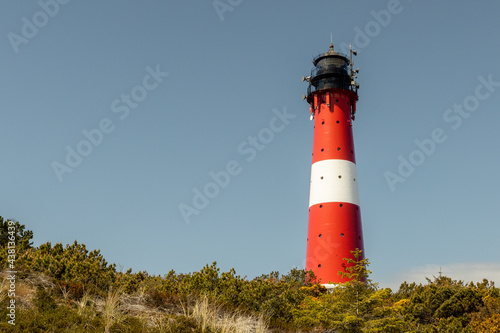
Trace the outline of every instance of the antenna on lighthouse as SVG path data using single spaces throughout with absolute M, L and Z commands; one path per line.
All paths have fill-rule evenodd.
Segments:
M 354 86 L 352 87 L 357 89 L 359 88 L 359 84 L 356 83 L 355 80 L 357 77 L 357 73 L 359 73 L 359 68 L 358 68 L 355 70 L 354 71 L 353 55 L 355 56 L 357 55 L 357 51 L 352 49 L 352 45 L 350 43 L 349 47 L 350 53 L 350 61 L 349 59 L 350 65 L 350 69 L 351 85 Z

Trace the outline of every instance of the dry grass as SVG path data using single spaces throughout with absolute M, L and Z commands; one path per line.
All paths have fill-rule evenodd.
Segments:
M 210 302 L 209 298 L 205 296 L 193 300 L 187 304 L 182 304 L 181 311 L 173 312 L 161 311 L 155 308 L 151 308 L 146 305 L 145 293 L 140 291 L 132 295 L 125 294 L 120 290 L 110 291 L 106 300 L 98 307 L 104 319 L 106 332 L 108 332 L 112 325 L 119 322 L 127 315 L 131 315 L 139 319 L 149 327 L 157 329 L 161 332 L 171 332 L 169 327 L 172 322 L 172 316 L 183 316 L 192 318 L 199 326 L 203 333 L 210 331 L 221 333 L 264 333 L 269 332 L 267 322 L 262 316 L 258 317 L 244 314 L 239 312 L 229 312 L 225 310 L 220 306 Z
M 170 333 L 171 331 L 170 327 L 171 325 L 172 320 L 170 319 L 168 315 L 162 314 L 154 314 L 145 320 L 147 320 L 147 325 L 152 328 L 156 329 L 161 332 Z
M 9 282 L 5 278 L 2 278 L 1 282 L 0 280 L 0 302 L 3 302 L 7 296 L 8 294 L 7 290 L 9 289 L 8 284 L 9 286 Z
M 86 316 L 95 317 L 97 311 L 96 306 L 96 300 L 89 295 L 88 293 L 84 293 L 84 294 L 80 300 L 76 302 L 77 310 L 78 315 L 82 316 Z
M 196 301 L 192 307 L 191 310 L 190 316 L 194 318 L 199 325 L 201 326 L 202 332 L 206 332 L 207 328 L 215 329 L 215 318 L 218 312 L 213 307 L 209 306 L 208 298 L 205 297 L 200 300 Z
M 42 287 L 46 289 L 50 289 L 54 287 L 54 285 L 47 276 L 42 273 L 36 272 L 30 272 L 22 276 L 17 274 L 15 284 L 16 305 L 20 308 L 29 309 L 33 309 L 33 300 L 36 293 L 37 287 Z M 10 274 L 6 273 L 6 271 L 0 271 L 0 301 L 3 301 L 8 296 L 8 292 L 10 285 L 8 278 Z
M 203 333 L 209 329 L 216 332 L 225 333 L 263 333 L 268 332 L 268 325 L 262 316 L 257 317 L 237 312 L 232 312 L 230 313 L 224 310 L 218 305 L 210 303 L 208 297 L 204 296 L 195 301 L 188 315 L 196 321 L 202 330 Z
M 63 298 L 65 304 L 67 304 L 70 299 L 71 294 L 67 287 L 65 286 L 59 286 L 59 289 Z
M 124 293 L 120 289 L 116 290 L 109 290 L 107 297 L 104 301 L 99 302 L 98 307 L 103 316 L 105 328 L 105 332 L 109 332 L 109 330 L 115 323 L 119 323 L 123 318 L 122 304 L 121 303 L 120 296 Z

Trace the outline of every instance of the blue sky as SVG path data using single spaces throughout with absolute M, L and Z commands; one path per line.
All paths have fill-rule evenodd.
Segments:
M 360 90 L 354 133 L 366 256 L 371 260 L 372 278 L 383 286 L 395 287 L 405 279 L 423 281 L 442 267 L 443 273 L 458 279 L 500 279 L 499 250 L 499 186 L 500 110 L 499 21 L 500 4 L 491 1 L 442 3 L 431 1 L 240 1 L 94 1 L 42 0 L 38 2 L 6 2 L 0 15 L 1 129 L 0 215 L 24 222 L 35 234 L 35 246 L 48 241 L 69 244 L 75 240 L 101 250 L 110 263 L 155 274 L 196 271 L 215 260 L 224 271 L 234 267 L 237 273 L 250 278 L 272 271 L 288 272 L 293 267 L 304 268 L 313 128 L 306 102 L 301 99 L 307 87 L 300 79 L 311 71 L 313 57 L 327 50 L 332 32 L 337 51 L 351 42 L 357 48 Z M 204 192 L 207 185 L 211 197 L 193 204 L 197 190 Z M 197 212 L 184 219 L 180 208 L 188 206 Z M 71 167 L 66 160 L 69 150 L 86 155 L 70 159 Z M 218 174 L 220 185 L 215 186 L 211 174 Z M 252 137 L 261 141 L 252 149 Z

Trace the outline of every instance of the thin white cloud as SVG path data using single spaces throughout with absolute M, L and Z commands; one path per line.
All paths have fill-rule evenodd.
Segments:
M 443 275 L 451 278 L 454 280 L 461 280 L 465 282 L 481 282 L 485 279 L 500 283 L 500 263 L 454 263 L 456 264 L 442 265 L 429 264 L 424 266 L 417 266 L 407 271 L 401 272 L 390 279 L 380 283 L 380 287 L 390 287 L 393 291 L 397 291 L 401 283 L 405 281 L 409 283 L 413 282 L 425 284 L 427 283 L 426 277 L 432 280 L 439 275 L 439 271 Z

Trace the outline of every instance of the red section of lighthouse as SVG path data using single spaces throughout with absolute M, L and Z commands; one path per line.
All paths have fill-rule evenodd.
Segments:
M 313 270 L 322 284 L 347 282 L 348 278 L 342 278 L 338 271 L 346 271 L 346 264 L 343 258 L 353 258 L 351 251 L 357 249 L 364 250 L 360 212 L 352 127 L 356 106 L 358 85 L 355 81 L 357 70 L 353 70 L 352 56 L 356 51 L 351 51 L 350 58 L 336 52 L 330 44 L 330 50 L 314 59 L 314 67 L 309 77 L 303 79 L 309 82 L 307 101 L 310 105 L 311 118 L 314 119 L 314 133 L 310 190 L 308 236 L 307 243 L 306 270 Z

